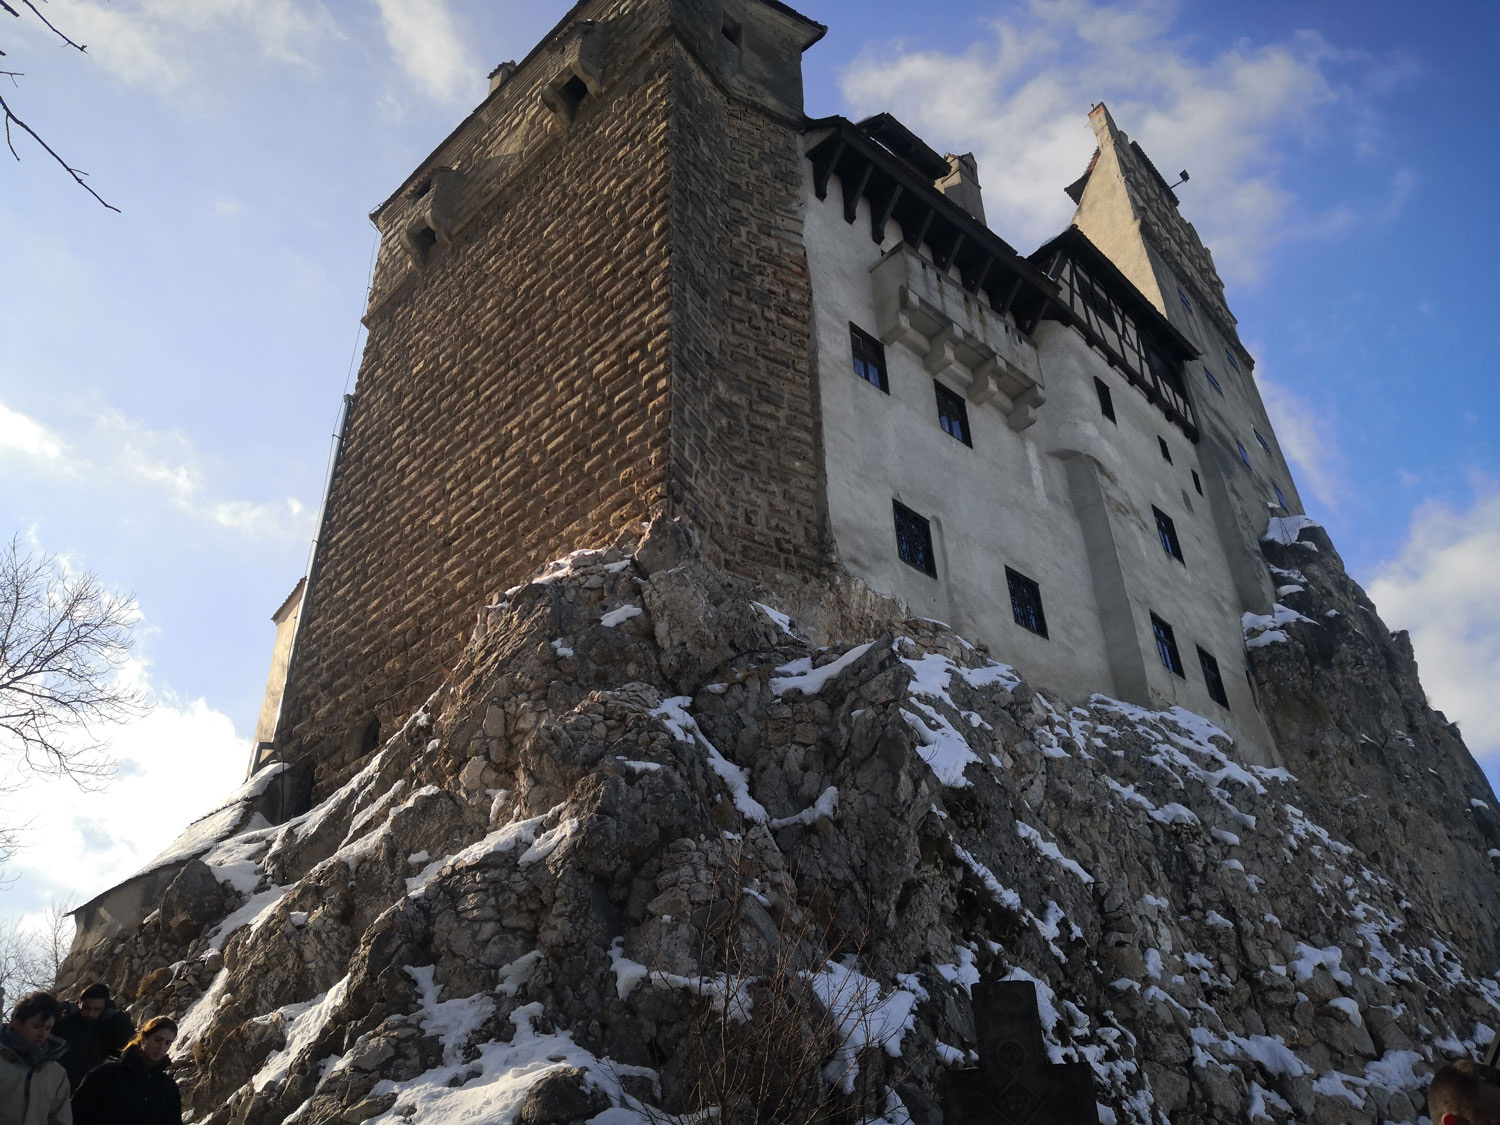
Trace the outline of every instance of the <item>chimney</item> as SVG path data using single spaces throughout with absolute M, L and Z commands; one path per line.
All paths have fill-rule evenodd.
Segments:
M 936 187 L 955 203 L 980 222 L 985 223 L 980 184 L 977 177 L 977 163 L 972 152 L 960 155 L 946 154 L 950 169 L 947 175 L 936 181 Z
M 513 60 L 499 63 L 489 74 L 489 91 L 492 93 L 507 81 L 515 72 L 518 68 L 518 64 Z

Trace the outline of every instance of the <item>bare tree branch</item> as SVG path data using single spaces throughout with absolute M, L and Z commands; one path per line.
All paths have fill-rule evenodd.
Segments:
M 6 146 L 18 162 L 21 157 L 15 146 L 12 130 L 13 124 L 32 138 L 78 184 L 108 210 L 119 213 L 120 209 L 109 203 L 83 179 L 87 173 L 72 165 L 42 139 L 38 133 L 14 112 L 10 105 L 0 96 L 0 111 L 3 115 Z M 66 46 L 83 53 L 87 50 L 86 45 L 78 43 L 56 26 L 42 13 L 33 0 L 20 0 L 23 6 Z M 6 0 L 0 0 L 0 10 L 20 19 L 22 13 Z M 13 83 L 23 72 L 3 71 L 0 75 L 11 77 Z M 6 54 L 0 49 L 0 58 Z
M 144 714 L 144 697 L 117 678 L 131 650 L 130 631 L 137 615 L 132 602 L 108 591 L 92 573 L 69 574 L 54 556 L 25 552 L 16 537 L 0 553 L 0 759 L 10 759 L 34 773 L 67 776 L 81 783 L 107 776 L 111 765 L 92 733 L 99 724 L 119 722 Z

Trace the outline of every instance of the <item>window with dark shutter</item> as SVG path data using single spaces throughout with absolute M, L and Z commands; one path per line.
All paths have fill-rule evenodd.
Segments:
M 1225 688 L 1216 659 L 1199 645 L 1197 650 L 1205 682 L 1210 698 L 1228 709 L 1229 705 Z
M 973 446 L 964 398 L 941 383 L 934 381 L 939 419 L 943 431 L 966 445 Z
M 932 577 L 936 577 L 936 568 L 929 521 L 897 501 L 893 501 L 894 523 L 899 557 L 902 561 Z
M 850 327 L 852 359 L 854 371 L 858 376 L 887 393 L 889 389 L 883 345 L 876 337 L 870 335 L 851 323 Z
M 1048 632 L 1039 587 L 1035 581 L 1006 566 L 1005 570 L 1015 622 L 1046 639 Z
M 1180 561 L 1184 560 L 1174 522 L 1169 516 L 1153 506 L 1152 508 L 1160 541 L 1165 552 Z

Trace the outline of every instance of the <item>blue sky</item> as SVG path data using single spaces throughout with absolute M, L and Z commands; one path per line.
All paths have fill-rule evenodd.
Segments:
M 123 213 L 106 212 L 23 137 L 20 163 L 0 162 L 0 533 L 17 532 L 137 597 L 143 617 L 133 675 L 160 700 L 150 719 L 110 733 L 121 774 L 104 794 L 34 785 L 6 816 L 32 824 L 3 913 L 37 910 L 50 896 L 86 897 L 137 867 L 241 776 L 270 656 L 272 613 L 304 569 L 335 417 L 362 343 L 359 322 L 375 238 L 366 216 L 483 96 L 490 67 L 527 52 L 567 6 L 504 0 L 51 0 L 48 17 L 90 47 L 86 57 L 56 45 L 31 19 L 0 18 L 4 67 L 26 75 L 3 95 Z M 1393 628 L 1411 627 L 1430 696 L 1500 768 L 1500 712 L 1489 700 L 1500 671 L 1500 458 L 1496 444 L 1497 233 L 1490 217 L 1496 170 L 1489 51 L 1500 33 L 1498 9 L 1464 4 L 1290 4 L 867 2 L 808 0 L 801 9 L 831 29 L 804 59 L 809 114 L 894 112 L 939 149 L 977 152 L 990 225 L 1026 251 L 1066 224 L 1072 206 L 1062 192 L 1093 151 L 1086 112 L 1099 99 L 1163 169 L 1190 169 L 1181 204 L 1213 250 L 1310 514 L 1323 522 Z

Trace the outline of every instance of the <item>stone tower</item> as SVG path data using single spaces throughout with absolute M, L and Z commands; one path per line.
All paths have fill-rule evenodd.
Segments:
M 1268 516 L 1302 512 L 1302 506 L 1252 374 L 1254 361 L 1241 342 L 1211 255 L 1192 224 L 1179 213 L 1177 196 L 1141 148 L 1116 126 L 1106 106 L 1101 103 L 1089 114 L 1099 147 L 1087 172 L 1067 190 L 1078 205 L 1073 222 L 1200 352 L 1192 371 L 1213 393 L 1200 393 L 1193 399 L 1204 443 L 1204 479 L 1243 607 L 1263 613 L 1275 597 L 1256 539 Z M 1269 456 L 1285 488 L 1257 469 L 1256 451 Z
M 825 558 L 818 483 L 818 410 L 808 364 L 810 299 L 799 215 L 802 52 L 826 30 L 774 0 L 582 0 L 522 62 L 497 68 L 489 95 L 371 216 L 382 235 L 365 322 L 369 333 L 327 501 L 272 753 L 338 771 L 443 682 L 484 599 L 567 547 L 604 546 L 628 526 L 669 513 L 699 532 L 706 558 L 731 570 L 813 571 Z

